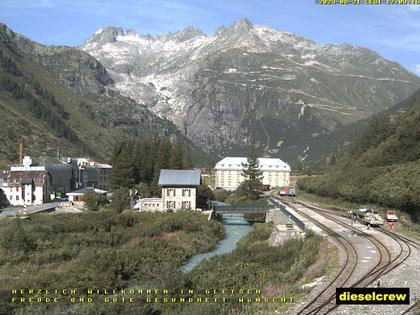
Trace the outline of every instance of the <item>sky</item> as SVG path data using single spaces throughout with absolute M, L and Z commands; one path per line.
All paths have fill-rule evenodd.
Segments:
M 150 1 L 146 0 L 0 0 L 0 21 L 15 31 L 44 44 L 78 46 L 98 29 L 110 26 L 117 26 L 136 29 L 139 34 L 158 34 L 178 31 L 187 26 L 196 26 L 207 34 L 212 34 L 221 25 L 228 26 L 243 17 L 248 18 L 252 23 L 269 26 L 276 29 L 291 32 L 311 39 L 319 44 L 338 44 L 347 43 L 370 48 L 389 60 L 396 61 L 412 72 L 420 75 L 420 5 L 364 5 L 365 0 L 360 0 L 361 4 L 344 5 L 317 5 L 314 0 L 185 0 L 181 1 L 167 0 Z

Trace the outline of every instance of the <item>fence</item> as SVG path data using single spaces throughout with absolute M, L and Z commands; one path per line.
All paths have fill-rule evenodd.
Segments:
M 285 206 L 273 198 L 269 196 L 268 200 L 279 208 L 282 213 L 291 220 L 302 230 L 306 229 L 305 228 L 305 224 L 299 219 L 287 210 Z

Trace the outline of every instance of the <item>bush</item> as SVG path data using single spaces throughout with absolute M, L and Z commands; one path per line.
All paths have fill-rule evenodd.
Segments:
M 105 195 L 97 193 L 92 189 L 87 189 L 87 190 L 84 195 L 85 207 L 89 210 L 93 211 L 97 211 L 99 210 L 101 206 L 105 205 L 107 203 L 107 199 Z
M 112 195 L 112 201 L 111 205 L 112 209 L 119 213 L 127 209 L 130 209 L 130 199 L 129 190 L 126 188 L 122 188 L 115 190 Z
M 20 220 L 8 218 L 0 220 L 0 266 L 1 290 L 8 288 L 29 288 L 33 287 L 46 288 L 50 287 L 75 289 L 81 292 L 88 288 L 120 288 L 139 284 L 143 287 L 151 287 L 175 289 L 188 287 L 184 282 L 186 277 L 180 270 L 181 265 L 188 257 L 213 247 L 223 234 L 223 225 L 214 221 L 208 221 L 206 216 L 195 212 L 178 212 L 173 214 L 128 212 L 120 213 L 109 211 L 87 212 L 75 214 L 39 215 L 31 216 L 31 220 Z M 19 314 L 47 314 L 61 311 L 47 304 L 36 304 L 41 306 L 34 308 L 34 304 L 24 304 L 14 305 L 0 301 L 0 313 L 13 314 L 19 308 Z M 136 304 L 126 308 L 120 303 L 121 308 L 114 310 L 119 314 L 125 314 L 124 311 L 130 310 L 132 314 L 141 314 L 144 305 Z M 153 304 L 156 313 L 162 313 L 167 306 Z M 78 304 L 77 310 L 85 309 L 83 304 Z

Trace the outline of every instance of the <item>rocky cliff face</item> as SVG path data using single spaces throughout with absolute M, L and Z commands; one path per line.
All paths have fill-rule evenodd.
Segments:
M 72 156 L 79 155 L 87 155 L 102 159 L 110 158 L 115 142 L 151 134 L 172 137 L 180 134 L 177 128 L 169 121 L 154 114 L 147 108 L 113 89 L 114 83 L 105 67 L 93 57 L 77 48 L 48 46 L 42 45 L 13 32 L 4 25 L 0 23 L 0 115 L 2 119 L 2 127 L 0 133 L 0 167 L 15 160 L 16 144 L 19 139 L 24 139 L 26 152 L 35 156 L 42 154 L 56 154 L 58 147 L 62 153 Z
M 80 47 L 99 60 L 108 70 L 117 90 L 149 108 L 155 113 L 174 122 L 183 133 L 197 144 L 207 148 L 234 151 L 253 141 L 268 154 L 286 153 L 292 156 L 303 155 L 314 137 L 334 130 L 337 126 L 355 121 L 387 108 L 412 93 L 420 84 L 420 79 L 396 63 L 386 60 L 374 52 L 364 48 L 345 44 L 338 46 L 329 45 L 321 46 L 312 41 L 292 34 L 253 24 L 243 19 L 227 28 L 221 27 L 214 35 L 207 36 L 197 29 L 189 27 L 177 33 L 158 36 L 140 36 L 134 30 L 124 31 L 120 28 L 109 28 L 98 31 Z
M 58 83 L 68 86 L 80 95 L 95 94 L 100 94 L 105 92 L 106 87 L 113 87 L 113 81 L 109 76 L 104 66 L 94 58 L 76 48 L 60 46 L 48 46 L 42 45 L 14 32 L 8 28 L 4 24 L 0 24 L 0 36 L 3 43 L 10 49 L 20 55 L 24 55 L 33 61 L 43 66 L 48 67 L 55 73 L 55 78 Z

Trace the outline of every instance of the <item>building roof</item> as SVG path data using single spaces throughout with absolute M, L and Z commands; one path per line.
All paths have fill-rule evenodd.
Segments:
M 43 186 L 45 182 L 45 177 L 50 176 L 47 172 L 43 171 L 4 171 L 0 173 L 0 177 L 2 177 L 4 181 L 4 185 L 11 187 L 12 186 L 18 186 L 22 184 L 28 184 L 33 182 L 37 186 Z
M 161 169 L 158 185 L 161 186 L 196 186 L 200 185 L 201 177 L 201 170 L 177 170 Z
M 83 194 L 85 194 L 87 190 L 92 190 L 96 193 L 102 194 L 106 194 L 107 192 L 107 191 L 95 188 L 84 188 L 68 193 L 67 192 L 67 196 L 85 195 Z
M 261 171 L 284 171 L 291 172 L 290 166 L 279 158 L 258 158 L 259 165 Z M 243 168 L 242 163 L 247 163 L 247 157 L 226 157 L 220 161 L 216 163 L 215 170 L 242 170 Z
M 110 169 L 113 167 L 111 165 L 102 163 L 99 163 L 95 165 L 99 168 Z

